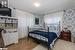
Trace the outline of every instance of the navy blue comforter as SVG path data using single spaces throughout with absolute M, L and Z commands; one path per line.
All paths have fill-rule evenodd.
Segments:
M 37 34 L 45 37 L 48 38 L 48 44 L 50 47 L 50 45 L 53 41 L 56 37 L 57 39 L 57 36 L 55 32 L 49 32 L 39 31 L 35 30 L 37 31 L 32 31 L 28 33 L 35 34 Z

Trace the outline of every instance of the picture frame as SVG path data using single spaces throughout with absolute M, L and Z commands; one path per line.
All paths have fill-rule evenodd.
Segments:
M 39 25 L 39 18 L 35 18 L 35 25 Z

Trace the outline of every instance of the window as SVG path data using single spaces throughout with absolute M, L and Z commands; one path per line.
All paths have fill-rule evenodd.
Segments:
M 38 25 L 39 25 L 39 18 L 35 18 L 35 24 Z

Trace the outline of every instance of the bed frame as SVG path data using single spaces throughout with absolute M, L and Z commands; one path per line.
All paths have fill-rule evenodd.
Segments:
M 28 41 L 29 39 L 30 38 L 35 39 L 37 41 L 42 43 L 43 44 L 47 44 L 48 50 L 52 50 L 52 48 L 54 44 L 51 46 L 48 45 L 48 42 L 46 42 L 42 40 L 36 39 L 38 38 L 34 38 L 30 36 L 29 37 L 30 28 L 28 26 Z M 46 32 L 50 32 L 50 27 L 48 26 L 46 31 L 45 29 Z M 58 24 L 59 26 L 58 25 L 59 30 L 58 30 L 60 34 L 60 23 Z M 58 39 L 56 38 L 53 43 L 56 43 L 54 42 Z M 52 24 L 48 24 L 51 26 L 52 26 Z

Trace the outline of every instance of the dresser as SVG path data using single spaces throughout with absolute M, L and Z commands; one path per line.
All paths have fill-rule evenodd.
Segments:
M 60 38 L 60 39 L 64 40 L 72 42 L 71 41 L 71 31 L 69 30 L 65 31 L 61 31 Z
M 14 44 L 18 43 L 18 34 L 17 29 L 5 29 L 6 32 L 2 31 L 2 35 L 4 43 L 4 46 L 7 46 L 14 43 Z
M 0 28 L 4 30 L 0 31 L 0 38 L 1 36 L 0 41 L 0 45 L 2 48 L 3 44 L 5 48 L 7 46 L 14 43 L 18 43 L 18 31 L 17 30 L 18 26 L 17 28 L 18 24 L 18 19 L 17 19 L 14 17 L 2 16 L 0 16 Z

